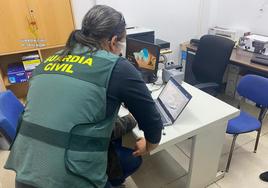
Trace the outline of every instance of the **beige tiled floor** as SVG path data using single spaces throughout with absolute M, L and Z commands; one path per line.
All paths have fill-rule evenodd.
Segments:
M 178 188 L 185 186 L 186 178 L 186 170 L 188 169 L 191 146 L 191 140 L 187 140 L 177 144 L 169 148 L 165 151 L 160 152 L 152 156 L 145 157 L 142 167 L 131 177 L 126 180 L 126 187 L 131 188 Z M 252 133 L 241 135 L 238 138 L 229 173 L 226 174 L 224 178 L 209 186 L 209 188 L 268 188 L 268 183 L 261 182 L 258 177 L 261 172 L 268 170 L 268 117 L 267 115 L 263 125 L 263 129 L 257 153 L 252 153 L 257 133 Z M 14 188 L 14 173 L 7 171 L 2 168 L 8 155 L 7 151 L 0 150 L 0 188 Z M 225 167 L 232 139 L 232 137 L 226 134 L 226 141 L 223 148 L 221 160 L 218 168 L 222 171 Z M 242 107 L 254 114 L 258 114 L 256 108 L 250 105 L 244 104 Z M 235 102 L 222 95 L 222 99 L 233 104 Z

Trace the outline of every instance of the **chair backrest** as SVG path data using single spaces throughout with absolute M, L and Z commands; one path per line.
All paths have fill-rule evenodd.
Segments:
M 242 77 L 237 87 L 237 91 L 241 96 L 246 98 L 265 108 L 268 108 L 268 78 L 267 78 L 260 76 L 249 74 L 243 77 Z
M 24 107 L 14 94 L 11 91 L 7 90 L 9 91 L 1 92 L 0 95 L 0 133 L 5 136 L 8 141 L 10 142 L 15 138 L 17 126 L 18 124 L 19 118 L 24 109 Z
M 227 65 L 230 61 L 230 57 L 234 46 L 234 42 L 226 38 L 221 37 L 213 35 L 205 35 L 201 37 L 199 46 L 194 60 L 192 66 L 192 70 L 196 79 L 200 82 L 203 83 L 208 82 L 212 82 L 220 84 L 222 83 L 223 76 L 226 69 Z

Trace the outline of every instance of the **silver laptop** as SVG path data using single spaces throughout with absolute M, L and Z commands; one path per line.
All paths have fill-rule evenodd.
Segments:
M 171 78 L 163 89 L 159 96 L 155 101 L 157 109 L 161 116 L 162 121 L 164 126 L 172 125 L 176 120 L 178 117 L 182 112 L 191 99 L 192 97 L 175 79 Z

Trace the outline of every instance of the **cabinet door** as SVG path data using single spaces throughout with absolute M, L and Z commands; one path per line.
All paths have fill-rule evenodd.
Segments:
M 69 0 L 27 0 L 31 15 L 32 18 L 36 21 L 38 29 L 38 35 L 39 43 L 42 47 L 49 46 L 61 45 L 65 44 L 71 32 L 74 28 L 73 18 L 72 13 L 71 4 Z
M 28 49 L 34 48 L 34 45 L 32 43 L 34 37 L 29 27 L 28 12 L 27 2 L 24 0 L 1 0 L 0 3 L 0 26 L 1 24 L 0 33 L 0 54 Z

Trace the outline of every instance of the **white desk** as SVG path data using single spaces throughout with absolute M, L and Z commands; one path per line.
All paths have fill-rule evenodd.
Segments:
M 183 82 L 182 86 L 192 95 L 192 99 L 174 124 L 174 125 L 164 128 L 165 135 L 162 135 L 162 138 L 158 148 L 151 153 L 152 154 L 167 148 L 170 146 L 185 140 L 189 138 L 193 138 L 191 156 L 187 182 L 187 188 L 202 188 L 214 182 L 217 178 L 218 166 L 225 137 L 225 133 L 228 120 L 238 115 L 239 114 L 239 110 L 219 100 L 188 84 Z M 143 132 L 136 127 L 133 132 L 136 137 L 143 137 Z M 153 98 L 157 98 L 157 97 L 161 91 L 161 89 L 152 93 Z M 120 115 L 126 113 L 126 110 L 121 109 Z M 160 86 L 154 86 L 155 89 Z

